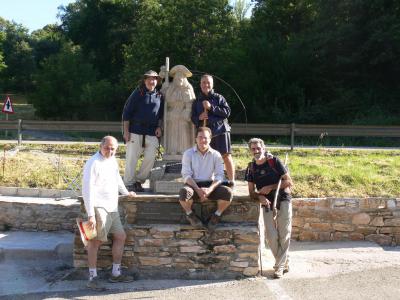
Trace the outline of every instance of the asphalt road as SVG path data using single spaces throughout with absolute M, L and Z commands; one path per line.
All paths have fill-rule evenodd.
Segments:
M 113 284 L 103 281 L 104 285 L 109 290 L 102 292 L 94 292 L 85 288 L 86 280 L 79 279 L 72 276 L 65 276 L 74 270 L 67 267 L 61 261 L 47 257 L 30 258 L 17 260 L 6 257 L 0 264 L 0 299 L 113 299 L 183 299 L 187 300 L 222 299 L 299 299 L 303 300 L 312 299 L 350 299 L 354 300 L 379 299 L 400 299 L 400 247 L 393 247 L 383 248 L 373 243 L 365 242 L 334 242 L 316 243 L 293 242 L 291 254 L 291 271 L 281 279 L 277 280 L 272 279 L 271 260 L 270 252 L 265 248 L 263 255 L 264 276 L 242 280 L 215 281 L 167 280 L 138 280 L 132 283 L 122 284 Z

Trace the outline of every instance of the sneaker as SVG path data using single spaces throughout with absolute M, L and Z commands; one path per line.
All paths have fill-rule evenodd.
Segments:
M 128 283 L 134 281 L 134 278 L 132 276 L 126 275 L 122 275 L 116 276 L 111 275 L 109 279 L 109 282 L 116 283 Z
M 199 228 L 203 227 L 203 225 L 200 219 L 192 212 L 188 215 L 186 215 L 186 218 L 190 223 L 193 227 Z
M 135 192 L 144 192 L 144 188 L 142 187 L 141 182 L 138 181 L 134 183 L 133 188 Z
M 210 219 L 208 223 L 208 229 L 210 230 L 214 230 L 219 222 L 220 222 L 221 218 L 221 216 L 216 216 L 218 215 L 213 214 Z
M 87 282 L 86 286 L 90 289 L 98 291 L 105 291 L 106 289 L 105 287 L 101 285 L 99 278 L 97 276 Z
M 273 276 L 275 279 L 279 279 L 283 277 L 284 269 L 281 268 L 275 271 Z

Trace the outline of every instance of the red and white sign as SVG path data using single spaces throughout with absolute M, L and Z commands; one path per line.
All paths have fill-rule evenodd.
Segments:
M 2 112 L 8 114 L 13 114 L 14 112 L 14 111 L 11 100 L 10 99 L 8 95 L 7 98 L 3 105 Z

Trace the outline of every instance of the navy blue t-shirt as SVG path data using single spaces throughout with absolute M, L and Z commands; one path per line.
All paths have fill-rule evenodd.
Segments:
M 251 182 L 255 184 L 258 190 L 265 186 L 274 184 L 278 183 L 281 176 L 287 173 L 287 169 L 280 160 L 280 159 L 276 157 L 272 157 L 273 162 L 269 163 L 267 161 L 261 165 L 257 165 L 254 160 L 249 164 L 246 170 L 245 177 L 245 181 Z M 286 192 L 281 189 L 279 193 L 278 201 L 289 201 L 291 198 L 291 194 Z M 272 202 L 274 198 L 276 190 L 272 190 L 267 196 L 266 194 L 267 199 Z

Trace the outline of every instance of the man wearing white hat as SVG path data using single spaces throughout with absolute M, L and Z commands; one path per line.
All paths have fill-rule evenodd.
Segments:
M 164 105 L 162 94 L 156 88 L 159 77 L 156 71 L 149 70 L 144 75 L 142 83 L 139 87 L 135 89 L 128 99 L 123 111 L 124 139 L 126 143 L 126 164 L 124 177 L 124 181 L 128 188 L 138 192 L 144 192 L 142 185 L 149 176 L 151 170 L 154 164 L 157 150 L 159 143 L 158 139 L 162 134 L 162 122 Z M 137 173 L 136 170 L 139 158 L 143 152 L 144 156 L 141 166 Z

